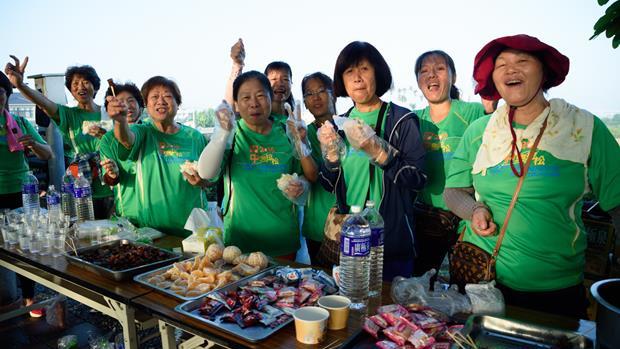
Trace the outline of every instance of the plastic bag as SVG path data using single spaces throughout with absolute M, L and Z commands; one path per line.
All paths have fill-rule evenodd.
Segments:
M 455 284 L 447 289 L 442 288 L 438 285 L 435 286 L 435 291 L 430 291 L 430 280 L 435 275 L 436 271 L 432 269 L 419 277 L 413 277 L 408 279 L 401 277 L 395 278 L 392 284 L 392 298 L 396 303 L 405 304 L 416 303 L 428 306 L 451 316 L 457 313 L 467 313 L 471 312 L 471 305 L 468 297 L 459 293 Z
M 211 137 L 211 140 L 218 139 L 226 142 L 226 150 L 231 148 L 236 128 L 236 118 L 231 106 L 224 99 L 217 108 L 215 112 L 216 116 L 215 120 L 214 131 Z
M 360 119 L 349 119 L 343 123 L 343 129 L 349 142 L 354 149 L 359 149 L 371 138 L 375 135 L 375 131 L 368 125 Z
M 295 204 L 299 206 L 304 206 L 307 200 L 308 195 L 310 186 L 307 180 L 302 177 L 297 175 L 297 173 L 293 173 L 292 175 L 288 174 L 282 174 L 280 178 L 277 181 L 277 186 L 285 197 Z M 294 198 L 289 197 L 286 193 L 287 188 L 294 183 L 300 183 L 303 188 L 303 192 L 299 197 Z
M 361 120 L 357 119 L 352 119 L 344 122 L 343 129 L 349 142 L 353 148 L 363 150 L 368 156 L 373 164 L 380 166 L 382 166 L 388 163 L 398 154 L 398 150 L 392 146 L 384 139 L 376 135 L 375 131 L 368 125 Z
M 472 305 L 472 312 L 475 314 L 503 315 L 505 311 L 505 303 L 503 295 L 499 289 L 495 288 L 495 280 L 488 283 L 472 284 L 467 284 L 465 287 L 465 291 Z
M 46 322 L 51 326 L 59 328 L 64 328 L 66 324 L 65 322 L 66 316 L 66 298 L 64 295 L 58 294 L 53 300 L 51 304 L 46 308 Z M 59 348 L 60 346 L 60 340 L 59 342 Z
M 78 347 L 78 337 L 75 335 L 68 335 L 60 338 L 57 343 L 58 349 L 77 349 Z
M 311 155 L 312 151 L 307 136 L 307 126 L 301 117 L 300 102 L 297 101 L 294 113 L 291 109 L 291 106 L 287 103 L 283 104 L 288 116 L 286 124 L 286 135 L 294 146 L 294 150 L 293 154 L 296 159 L 301 159 Z
M 325 122 L 317 131 L 317 137 L 319 141 L 323 160 L 327 168 L 331 170 L 338 169 L 346 154 L 346 145 L 334 127 L 331 122 Z

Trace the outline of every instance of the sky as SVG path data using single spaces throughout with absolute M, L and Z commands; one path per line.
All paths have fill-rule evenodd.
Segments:
M 293 71 L 293 96 L 301 98 L 300 82 L 304 75 L 317 71 L 332 75 L 336 59 L 341 49 L 355 39 L 370 42 L 383 54 L 391 69 L 395 88 L 383 97 L 398 103 L 397 90 L 409 89 L 409 102 L 422 106 L 413 72 L 414 61 L 423 51 L 443 49 L 454 58 L 457 71 L 457 87 L 461 90 L 464 100 L 479 101 L 473 94 L 472 66 L 475 55 L 487 42 L 498 37 L 523 33 L 538 37 L 570 58 L 570 72 L 563 84 L 549 91 L 548 98 L 560 98 L 603 117 L 620 113 L 620 49 L 613 50 L 610 40 L 603 35 L 589 41 L 595 22 L 605 11 L 595 0 L 562 0 L 374 1 L 323 1 L 248 1 L 132 0 L 84 1 L 2 0 L 0 64 L 9 62 L 9 54 L 31 57 L 25 74 L 63 73 L 69 65 L 89 64 L 95 68 L 102 80 L 131 81 L 139 86 L 152 75 L 163 75 L 178 82 L 183 100 L 181 107 L 188 109 L 204 109 L 217 106 L 222 98 L 231 67 L 230 48 L 238 38 L 243 38 L 246 50 L 246 70 L 263 70 L 270 61 L 279 60 L 289 62 Z M 340 99 L 337 107 L 341 113 L 352 104 L 349 99 Z M 104 87 L 95 100 L 102 101 Z

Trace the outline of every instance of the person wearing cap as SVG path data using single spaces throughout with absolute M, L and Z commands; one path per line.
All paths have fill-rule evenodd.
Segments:
M 100 127 L 94 126 L 90 128 L 88 134 L 83 134 L 83 122 L 101 122 L 100 106 L 93 101 L 100 86 L 100 79 L 93 67 L 86 65 L 69 67 L 65 73 L 65 86 L 77 102 L 77 106 L 73 107 L 64 106 L 53 102 L 40 92 L 26 85 L 23 80 L 28 60 L 26 56 L 22 63 L 16 56 L 11 56 L 13 63 L 7 63 L 5 71 L 14 87 L 18 89 L 25 97 L 37 105 L 57 126 L 63 137 L 64 141 L 69 143 L 71 151 L 69 156 L 73 158 L 73 162 L 70 167 L 90 168 L 93 179 L 89 174 L 84 173 L 91 181 L 95 219 L 105 219 L 110 216 L 113 205 L 112 192 L 108 186 L 101 183 L 101 180 L 94 174 L 98 172 L 99 142 L 106 130 Z M 78 175 L 75 170 L 74 175 Z
M 22 181 L 29 168 L 25 153 L 32 152 L 39 160 L 49 160 L 52 156 L 51 149 L 29 121 L 24 117 L 10 114 L 8 100 L 13 91 L 11 83 L 5 74 L 0 72 L 0 196 L 0 209 L 15 209 L 23 206 L 22 201 Z M 7 269 L 0 267 L 0 311 L 16 301 L 15 274 Z M 34 281 L 20 276 L 20 282 L 26 306 L 34 304 Z M 30 312 L 32 317 L 40 317 L 44 314 L 42 309 L 36 309 Z
M 581 215 L 583 196 L 593 192 L 602 208 L 610 213 L 617 230 L 620 220 L 620 148 L 608 129 L 596 116 L 561 99 L 546 100 L 545 91 L 563 82 L 569 70 L 569 59 L 554 48 L 528 35 L 515 35 L 496 39 L 485 45 L 475 58 L 474 77 L 477 83 L 475 92 L 490 100 L 502 99 L 506 102 L 490 116 L 481 118 L 470 125 L 454 155 L 446 184 L 444 198 L 448 207 L 463 219 L 464 239 L 491 253 L 495 246 L 510 203 L 531 149 L 540 134 L 540 139 L 508 223 L 496 262 L 497 283 L 508 304 L 579 318 L 586 318 L 587 302 L 583 279 L 587 238 Z
M 464 102 L 459 99 L 460 93 L 455 84 L 457 75 L 453 59 L 443 50 L 432 50 L 421 54 L 415 62 L 414 71 L 418 86 L 428 103 L 426 108 L 414 111 L 420 119 L 420 131 L 426 152 L 425 161 L 425 170 L 428 175 L 428 180 L 416 203 L 416 231 L 417 235 L 416 248 L 417 253 L 414 263 L 414 275 L 421 275 L 433 268 L 438 271 L 448 250 L 456 241 L 459 218 L 449 211 L 443 199 L 443 194 L 446 176 L 451 160 L 464 132 L 473 121 L 485 115 L 485 110 L 482 104 L 474 102 Z
M 115 211 L 116 215 L 128 218 L 132 223 L 137 224 L 137 217 L 139 216 L 140 206 L 138 192 L 136 189 L 136 165 L 135 161 L 120 159 L 114 132 L 108 132 L 102 138 L 100 143 L 101 163 L 104 173 L 103 179 L 105 183 L 113 187 L 115 202 Z M 127 111 L 126 120 L 128 125 L 141 124 L 140 119 L 144 106 L 144 102 L 140 91 L 136 85 L 132 83 L 126 83 L 124 84 L 114 84 L 114 94 L 112 88 L 108 87 L 105 97 L 116 95 L 116 98 L 127 106 Z M 104 102 L 104 108 L 107 108 L 109 102 L 106 98 Z

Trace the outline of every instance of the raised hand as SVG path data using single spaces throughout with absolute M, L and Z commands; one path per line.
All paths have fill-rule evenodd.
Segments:
M 234 63 L 242 66 L 244 65 L 245 55 L 245 50 L 243 42 L 241 38 L 239 38 L 237 42 L 231 47 L 230 57 L 231 57 Z
M 7 63 L 5 67 L 5 73 L 8 77 L 13 86 L 17 88 L 23 84 L 23 77 L 25 73 L 26 68 L 29 59 L 28 56 L 25 57 L 23 63 L 20 64 L 20 60 L 14 55 L 10 55 L 11 59 L 13 59 L 14 63 Z
M 221 128 L 227 131 L 232 131 L 235 125 L 235 117 L 231 107 L 226 100 L 222 100 L 222 103 L 218 107 L 215 114 L 218 122 Z
M 117 97 L 109 96 L 105 98 L 108 102 L 107 108 L 107 112 L 110 118 L 118 122 L 127 122 L 126 119 L 128 111 L 128 107 L 125 102 L 116 98 Z
M 106 134 L 107 130 L 101 127 L 96 125 L 93 125 L 89 128 L 88 133 L 88 134 L 92 136 L 100 139 L 101 138 Z
M 25 148 L 32 149 L 35 143 L 34 138 L 30 135 L 27 134 L 22 136 L 17 141 Z

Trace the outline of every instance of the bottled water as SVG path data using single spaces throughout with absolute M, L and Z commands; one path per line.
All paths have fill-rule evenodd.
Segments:
M 47 196 L 47 200 L 48 220 L 49 223 L 57 223 L 61 221 L 63 217 L 61 206 L 61 197 L 59 193 L 55 189 L 55 185 L 49 185 Z
M 371 231 L 368 223 L 360 214 L 361 206 L 352 206 L 351 211 L 352 215 L 342 224 L 341 236 L 340 259 L 340 293 L 351 300 L 350 308 L 355 309 L 361 309 L 367 307 L 369 288 L 369 269 L 370 247 Z
M 369 297 L 377 297 L 381 296 L 383 277 L 384 239 L 384 222 L 380 214 L 377 209 L 375 209 L 374 201 L 368 200 L 366 203 L 366 207 L 362 214 L 363 217 L 368 221 L 371 232 L 370 267 L 369 282 Z
M 28 171 L 23 180 L 22 185 L 22 194 L 23 210 L 26 215 L 30 215 L 34 213 L 38 214 L 40 208 L 38 192 L 38 180 L 34 175 L 32 171 Z
M 63 216 L 68 216 L 71 218 L 75 218 L 75 210 L 73 197 L 74 179 L 69 169 L 68 169 L 63 177 L 62 194 L 61 193 L 62 201 L 62 206 Z
M 94 220 L 94 212 L 92 198 L 91 187 L 88 179 L 83 176 L 81 171 L 74 183 L 74 188 L 73 192 L 75 212 L 76 212 L 77 222 L 82 222 L 88 220 Z

